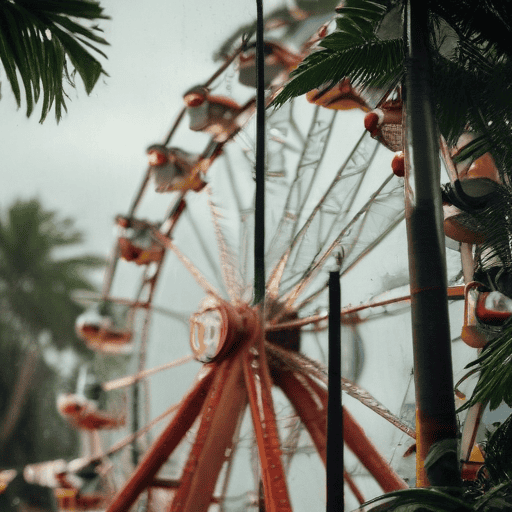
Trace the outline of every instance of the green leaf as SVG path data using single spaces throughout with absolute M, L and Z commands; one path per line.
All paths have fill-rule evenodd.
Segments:
M 100 62 L 89 53 L 90 49 L 102 56 L 107 57 L 95 44 L 108 44 L 106 40 L 98 35 L 99 28 L 82 26 L 79 20 L 90 20 L 107 19 L 98 2 L 86 0 L 15 0 L 0 2 L 0 60 L 5 70 L 5 75 L 10 85 L 17 103 L 20 107 L 22 96 L 19 83 L 19 77 L 23 83 L 24 93 L 27 104 L 27 115 L 31 114 L 35 104 L 39 99 L 43 90 L 43 100 L 40 122 L 44 120 L 54 104 L 57 122 L 66 108 L 64 84 L 65 79 L 72 86 L 67 69 L 66 57 L 81 77 L 87 93 L 91 92 L 102 72 L 106 74 Z
M 293 78 L 273 101 L 272 106 L 278 106 L 284 104 L 288 100 L 328 83 L 337 83 L 348 77 L 353 84 L 362 84 L 366 87 L 382 88 L 387 90 L 391 84 L 395 84 L 403 74 L 403 59 L 404 49 L 402 40 L 389 40 L 387 41 L 371 41 L 355 47 L 350 47 L 343 51 L 336 51 L 328 49 L 318 51 L 308 56 L 294 71 L 291 75 Z

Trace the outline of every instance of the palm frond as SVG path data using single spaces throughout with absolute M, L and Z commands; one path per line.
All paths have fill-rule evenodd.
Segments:
M 477 365 L 480 371 L 480 376 L 476 386 L 470 399 L 460 409 L 461 411 L 476 403 L 488 403 L 491 410 L 496 409 L 503 401 L 512 407 L 512 372 L 510 363 L 512 358 L 512 325 L 508 325 L 497 338 L 492 341 L 482 352 L 478 358 L 467 366 L 467 368 Z
M 82 25 L 79 20 L 91 20 L 107 19 L 98 2 L 87 0 L 40 0 L 17 0 L 0 2 L 0 60 L 4 68 L 6 78 L 10 85 L 18 106 L 22 103 L 21 80 L 27 105 L 26 114 L 30 117 L 43 89 L 43 99 L 40 123 L 44 120 L 54 104 L 57 121 L 62 117 L 62 110 L 66 110 L 64 82 L 70 77 L 67 68 L 67 59 L 80 76 L 84 84 L 86 92 L 90 93 L 102 74 L 106 74 L 100 62 L 91 54 L 89 49 L 105 58 L 105 54 L 96 46 L 108 44 L 106 40 L 98 35 L 99 30 L 96 26 L 89 27 Z
M 489 437 L 484 444 L 485 456 L 485 465 L 491 482 L 495 485 L 512 482 L 512 416 L 509 416 Z
M 510 34 L 512 30 L 512 4 L 498 0 L 488 0 L 481 2 L 476 2 L 469 0 L 458 0 L 447 2 L 441 0 L 431 1 L 431 9 L 445 19 L 451 26 L 455 28 L 462 38 L 488 50 L 493 49 L 497 55 L 510 56 Z
M 307 57 L 291 75 L 292 79 L 283 89 L 271 105 L 279 107 L 292 98 L 329 83 L 335 84 L 348 77 L 354 85 L 362 84 L 366 87 L 387 89 L 389 85 L 399 80 L 403 73 L 403 42 L 399 40 L 374 40 L 355 46 L 351 46 L 343 50 L 325 49 L 316 52 Z
M 373 499 L 365 503 L 362 508 L 370 512 L 390 512 L 396 510 L 400 510 L 404 512 L 425 511 L 445 512 L 458 511 L 462 512 L 474 510 L 472 504 L 463 499 L 462 489 L 457 487 L 433 487 L 429 488 L 417 488 L 391 492 Z M 373 504 L 379 504 L 372 508 L 367 507 Z

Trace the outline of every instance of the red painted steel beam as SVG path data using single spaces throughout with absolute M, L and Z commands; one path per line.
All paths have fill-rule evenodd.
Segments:
M 215 367 L 212 365 L 186 396 L 176 414 L 167 427 L 153 444 L 145 455 L 143 459 L 109 506 L 106 512 L 127 512 L 144 490 L 149 486 L 159 470 L 190 428 L 199 414 L 206 397 L 208 389 L 213 379 Z
M 242 372 L 241 355 L 222 362 L 216 372 L 215 378 L 201 412 L 201 422 L 180 480 L 180 486 L 167 510 L 171 512 L 206 512 L 211 504 L 216 483 L 224 462 L 227 460 L 226 453 L 232 447 L 234 434 L 238 424 L 239 418 L 244 412 L 247 402 L 247 397 Z
M 285 474 L 281 459 L 281 450 L 271 392 L 272 383 L 268 370 L 265 352 L 262 338 L 257 345 L 261 350 L 251 349 L 245 352 L 243 364 L 244 376 L 249 399 L 249 403 L 256 437 L 263 482 L 266 512 L 292 512 L 286 482 Z M 261 337 L 261 330 L 257 335 Z
M 326 412 L 327 406 L 327 390 L 315 382 L 312 378 L 305 376 L 297 379 L 297 374 L 283 370 L 275 380 L 290 400 L 309 432 L 321 457 L 326 449 L 321 446 L 325 446 L 326 430 L 326 418 L 325 411 L 321 416 L 319 406 L 315 405 L 320 417 L 316 417 L 310 412 L 316 410 L 310 408 L 312 403 L 316 403 L 320 400 L 323 408 Z M 343 432 L 344 442 L 376 480 L 385 492 L 408 488 L 407 484 L 392 468 L 364 432 L 362 428 L 346 408 L 343 408 L 344 419 Z
M 326 448 L 327 426 L 326 416 L 327 414 L 327 402 L 313 390 L 304 376 L 289 371 L 275 370 L 274 375 L 274 380 L 286 395 L 308 431 L 312 439 L 318 453 L 325 466 L 326 463 Z

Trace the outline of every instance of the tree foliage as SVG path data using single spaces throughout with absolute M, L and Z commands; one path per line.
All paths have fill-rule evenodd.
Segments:
M 512 177 L 512 130 L 511 126 L 512 80 L 511 47 L 509 43 L 512 15 L 512 6 L 509 2 L 460 0 L 452 2 L 430 0 L 429 38 L 431 58 L 431 86 L 435 112 L 440 131 L 450 143 L 454 144 L 462 132 L 469 126 L 481 136 L 465 152 L 474 158 L 490 150 L 499 165 L 502 175 Z M 403 40 L 403 21 L 405 0 L 347 0 L 338 11 L 340 15 L 336 21 L 336 30 L 321 41 L 318 49 L 309 55 L 291 75 L 291 79 L 274 101 L 274 106 L 281 105 L 290 99 L 318 87 L 332 85 L 346 78 L 359 87 L 381 89 L 383 93 L 392 88 L 403 79 L 406 64 Z
M 70 257 L 59 257 L 58 252 L 83 242 L 83 234 L 75 229 L 73 220 L 59 218 L 56 212 L 45 210 L 37 199 L 25 201 L 16 201 L 0 218 L 0 287 L 1 321 L 10 325 L 13 329 L 25 332 L 29 339 L 35 339 L 45 331 L 51 334 L 53 343 L 59 348 L 73 346 L 78 349 L 82 346 L 74 334 L 74 320 L 83 309 L 71 300 L 71 292 L 80 289 L 93 289 L 86 272 L 103 265 L 103 259 L 90 255 Z
M 47 210 L 36 199 L 16 201 L 0 215 L 0 356 L 7 371 L 0 372 L 0 455 L 3 467 L 21 467 L 28 462 L 36 462 L 68 456 L 76 456 L 77 438 L 56 412 L 55 394 L 65 381 L 47 363 L 43 356 L 50 346 L 54 352 L 69 347 L 82 356 L 89 353 L 74 332 L 75 319 L 84 309 L 72 301 L 73 290 L 94 289 L 86 273 L 104 264 L 103 259 L 89 255 L 67 257 L 65 253 L 83 241 L 83 234 L 75 228 L 73 220 L 60 217 L 56 212 Z M 8 493 L 24 493 L 25 486 L 18 483 Z M 3 510 L 7 503 L 2 496 L 0 506 Z
M 95 23 L 99 20 L 108 19 L 99 3 L 92 0 L 0 0 L 0 60 L 3 66 L 5 78 L 9 83 L 19 108 L 24 95 L 27 107 L 26 112 L 29 117 L 33 111 L 34 106 L 42 96 L 42 108 L 40 122 L 44 121 L 54 104 L 57 122 L 61 119 L 63 111 L 67 111 L 66 102 L 65 82 L 74 87 L 74 78 L 77 72 L 84 85 L 87 95 L 91 92 L 101 75 L 106 74 L 100 62 L 91 52 L 106 58 L 98 45 L 107 45 L 107 41 L 100 35 L 102 31 Z

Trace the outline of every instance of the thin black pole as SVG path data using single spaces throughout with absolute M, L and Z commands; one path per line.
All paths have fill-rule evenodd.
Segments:
M 343 472 L 344 468 L 343 457 L 343 421 L 341 377 L 341 328 L 340 317 L 341 305 L 340 274 L 339 270 L 330 272 L 329 277 L 329 321 L 328 334 L 329 342 L 328 365 L 328 400 L 327 423 L 327 444 L 326 471 L 327 499 L 326 512 L 342 512 L 344 508 L 344 489 Z
M 433 444 L 444 439 L 456 439 L 457 429 L 454 400 L 450 334 L 447 299 L 447 286 L 440 186 L 440 166 L 437 128 L 431 104 L 429 79 L 431 75 L 428 45 L 428 2 L 409 0 L 407 4 L 405 31 L 404 35 L 407 49 L 406 60 L 405 98 L 406 114 L 405 118 L 406 132 L 405 151 L 408 171 L 405 178 L 406 223 L 407 227 L 410 276 L 413 343 L 417 415 L 417 461 L 419 468 L 417 486 L 426 486 L 429 482 L 422 468 L 424 458 Z M 430 485 L 457 485 L 460 480 L 455 452 L 448 462 L 449 469 L 436 477 L 430 477 Z
M 254 257 L 254 305 L 260 306 L 259 311 L 261 324 L 263 325 L 265 313 L 265 263 L 264 259 L 265 247 L 265 94 L 264 71 L 264 33 L 263 10 L 263 0 L 256 0 L 257 12 L 256 35 L 256 146 L 255 179 L 256 184 L 255 199 Z M 260 478 L 259 487 L 259 512 L 266 512 L 263 483 Z M 260 346 L 263 350 L 263 338 Z
M 263 9 L 262 0 L 256 0 L 257 8 L 256 49 L 256 83 L 257 87 L 256 102 L 256 161 L 255 165 L 256 177 L 254 255 L 254 304 L 263 304 L 265 294 L 265 263 L 264 259 L 265 243 L 265 93 L 264 72 Z

